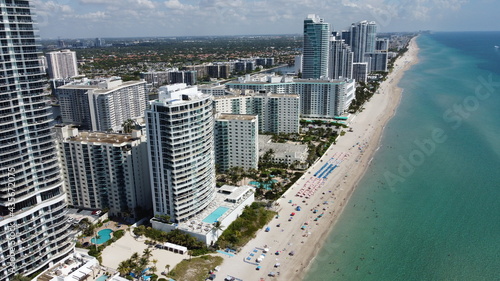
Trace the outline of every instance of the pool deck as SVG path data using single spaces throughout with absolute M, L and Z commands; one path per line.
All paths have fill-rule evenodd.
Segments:
M 98 232 L 104 229 L 109 229 L 113 230 L 113 232 L 117 230 L 126 230 L 126 227 L 128 226 L 121 224 L 120 227 L 118 227 L 116 226 L 117 222 L 110 221 L 108 222 L 103 224 L 103 226 L 96 229 L 95 234 L 97 235 Z M 93 244 L 90 240 L 96 236 L 89 237 L 91 236 L 88 236 L 83 238 L 78 239 L 79 242 L 83 244 L 83 243 L 87 242 L 91 244 Z M 111 232 L 110 236 L 113 237 L 113 235 Z M 102 244 L 97 244 L 100 245 Z
M 215 223 L 215 221 L 219 220 L 230 208 L 222 206 L 216 209 L 211 213 L 204 219 L 201 221 L 204 223 Z M 224 212 L 220 211 L 218 210 L 224 209 Z M 218 214 L 219 213 L 221 214 Z

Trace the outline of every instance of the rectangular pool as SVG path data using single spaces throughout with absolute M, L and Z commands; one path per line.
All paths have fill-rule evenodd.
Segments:
M 216 222 L 229 208 L 225 207 L 219 207 L 209 215 L 202 221 L 205 223 L 209 223 L 211 224 Z

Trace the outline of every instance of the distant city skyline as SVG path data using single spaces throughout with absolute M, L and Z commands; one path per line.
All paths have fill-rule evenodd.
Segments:
M 361 20 L 376 21 L 379 27 L 379 32 L 430 30 L 441 31 L 486 31 L 499 30 L 495 23 L 500 6 L 494 0 L 373 0 L 214 0 L 33 0 L 37 11 L 41 39 L 72 38 L 119 37 L 188 36 L 230 35 L 285 34 L 300 34 L 302 30 L 302 20 L 309 14 L 316 13 L 331 25 L 331 30 L 341 30 L 347 28 L 350 24 Z

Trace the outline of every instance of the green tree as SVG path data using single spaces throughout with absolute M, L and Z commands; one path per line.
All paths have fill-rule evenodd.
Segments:
M 32 279 L 28 277 L 21 274 L 17 274 L 10 280 L 15 281 L 29 281 Z
M 133 120 L 131 119 L 127 119 L 129 120 L 124 121 L 122 125 L 123 131 L 123 133 L 127 133 L 127 134 L 132 132 L 132 130 L 135 126 L 135 124 Z
M 148 259 L 150 258 L 152 254 L 152 250 L 148 248 L 146 248 L 145 250 L 144 248 L 143 255 L 143 256 L 147 258 Z

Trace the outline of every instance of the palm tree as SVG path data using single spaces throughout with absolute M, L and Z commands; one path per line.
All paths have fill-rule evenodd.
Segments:
M 155 266 L 153 266 L 148 269 L 152 272 L 151 273 L 155 274 L 157 270 L 157 267 Z
M 141 257 L 138 262 L 138 265 L 139 273 L 146 268 L 149 263 L 149 259 L 145 257 Z
M 150 268 L 152 272 L 156 272 L 157 268 L 156 263 L 157 265 L 158 260 L 157 259 L 153 259 L 152 262 L 154 265 L 154 266 Z
M 131 260 L 121 261 L 117 269 L 121 276 L 125 276 L 126 274 L 130 273 L 131 269 L 130 265 L 130 261 Z
M 218 232 L 218 231 L 222 231 L 222 226 L 220 222 L 221 221 L 215 221 L 217 222 L 213 223 L 213 231 L 215 232 L 215 236 L 217 236 Z
M 148 259 L 150 258 L 152 254 L 152 250 L 148 248 L 146 248 L 145 250 L 144 248 L 143 255 L 144 256 Z
M 134 128 L 134 121 L 130 119 L 129 119 L 125 121 L 124 121 L 122 125 L 123 129 L 123 133 L 131 133 L 133 128 Z
M 137 262 L 139 258 L 139 254 L 136 252 L 134 252 L 129 260 L 130 260 L 130 263 L 134 265 L 138 263 Z M 132 267 L 131 265 L 131 271 L 132 269 L 133 265 Z
M 167 274 L 169 274 L 170 265 L 168 264 L 166 266 L 165 264 L 165 268 L 167 269 Z

